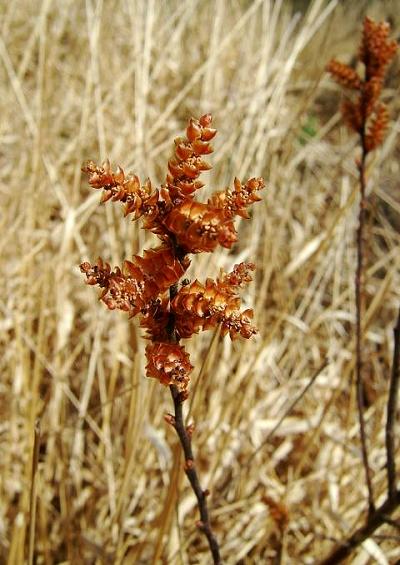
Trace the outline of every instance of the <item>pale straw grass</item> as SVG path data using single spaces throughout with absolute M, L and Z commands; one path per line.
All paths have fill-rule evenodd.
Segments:
M 240 222 L 240 242 L 235 248 L 193 258 L 190 276 L 203 279 L 246 259 L 257 263 L 256 280 L 244 294 L 244 304 L 254 308 L 259 337 L 246 343 L 208 334 L 194 338 L 189 345 L 195 369 L 188 406 L 196 426 L 193 442 L 202 484 L 209 487 L 211 516 L 225 563 L 273 563 L 278 552 L 282 563 L 315 563 L 341 537 L 362 521 L 366 504 L 354 395 L 354 302 L 355 236 L 358 196 L 355 141 L 340 124 L 338 90 L 323 71 L 332 55 L 349 60 L 356 48 L 366 3 L 314 0 L 303 14 L 284 1 L 211 1 L 63 2 L 13 0 L 2 6 L 0 46 L 0 196 L 1 200 L 0 389 L 0 561 L 10 563 L 130 563 L 207 564 L 211 560 L 203 537 L 196 531 L 197 507 L 184 475 L 177 440 L 162 418 L 172 408 L 168 391 L 144 376 L 144 343 L 136 323 L 98 303 L 95 289 L 85 286 L 77 265 L 100 255 L 114 265 L 152 242 L 138 225 L 123 219 L 119 205 L 98 206 L 99 195 L 90 190 L 80 172 L 83 160 L 105 158 L 161 183 L 174 136 L 180 135 L 189 116 L 211 111 L 218 131 L 207 193 L 232 183 L 234 177 L 264 176 L 268 185 L 261 203 L 254 207 L 251 220 Z M 392 328 L 400 296 L 398 117 L 382 147 L 369 162 L 369 216 L 366 269 L 367 309 L 364 321 L 366 420 L 375 494 L 380 502 L 386 489 L 384 437 L 385 406 L 392 351 Z M 393 563 L 400 558 L 399 532 L 386 525 L 353 556 L 352 564 Z M 385 93 L 394 121 L 399 111 L 397 61 Z M 375 18 L 397 17 L 396 2 L 369 2 L 368 13 Z M 281 540 L 268 500 L 283 504 L 290 520 Z

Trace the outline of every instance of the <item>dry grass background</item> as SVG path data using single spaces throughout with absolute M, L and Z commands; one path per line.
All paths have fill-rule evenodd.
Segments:
M 289 2 L 255 1 L 44 1 L 12 0 L 0 4 L 0 172 L 1 224 L 0 359 L 0 562 L 24 564 L 30 549 L 38 563 L 208 564 L 210 557 L 203 537 L 196 530 L 197 508 L 183 473 L 176 438 L 162 418 L 172 408 L 168 391 L 144 376 L 143 342 L 139 328 L 120 313 L 109 313 L 97 300 L 95 290 L 84 285 L 77 264 L 100 254 L 114 265 L 149 243 L 137 224 L 123 220 L 119 205 L 98 206 L 99 195 L 89 189 L 79 170 L 84 159 L 109 157 L 127 169 L 162 182 L 173 138 L 181 132 L 188 117 L 211 111 L 218 129 L 208 186 L 221 189 L 238 176 L 264 175 L 268 187 L 251 220 L 240 224 L 240 243 L 232 250 L 194 258 L 191 276 L 205 277 L 245 259 L 258 263 L 257 276 L 244 301 L 255 309 L 260 335 L 248 344 L 205 334 L 190 342 L 195 371 L 190 407 L 197 429 L 193 439 L 203 485 L 209 486 L 212 518 L 226 564 L 274 563 L 280 551 L 282 564 L 313 563 L 362 520 L 366 502 L 352 382 L 354 365 L 354 240 L 357 212 L 356 140 L 340 125 L 338 89 L 324 73 L 324 66 L 332 55 L 347 61 L 356 49 L 363 15 L 392 19 L 395 35 L 400 32 L 396 2 L 312 2 L 302 15 Z M 379 501 L 386 487 L 383 426 L 396 305 L 399 301 L 399 99 L 394 95 L 400 79 L 396 60 L 385 93 L 394 122 L 381 150 L 369 160 L 369 211 L 365 326 L 367 422 L 375 489 Z M 353 556 L 351 564 L 394 564 L 400 557 L 398 532 L 386 525 Z M 269 498 L 287 509 L 289 521 L 281 541 Z M 301 394 L 325 359 L 327 363 L 306 393 Z M 35 421 L 38 428 L 32 488 Z

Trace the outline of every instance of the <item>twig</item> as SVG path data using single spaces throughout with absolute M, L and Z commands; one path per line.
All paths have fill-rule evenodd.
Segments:
M 198 528 L 203 532 L 208 541 L 215 565 L 220 564 L 221 562 L 219 547 L 217 540 L 212 531 L 210 523 L 206 497 L 209 492 L 202 490 L 195 466 L 194 458 L 191 443 L 191 432 L 190 427 L 185 427 L 183 415 L 181 394 L 175 385 L 170 385 L 171 394 L 174 404 L 174 417 L 169 420 L 175 429 L 181 443 L 185 458 L 185 464 L 184 468 L 186 475 L 197 498 L 201 521 L 197 523 Z
M 387 409 L 386 436 L 387 468 L 388 492 L 388 498 L 390 499 L 395 495 L 396 487 L 396 474 L 395 451 L 395 438 L 394 430 L 396 418 L 396 412 L 398 397 L 398 393 L 400 377 L 400 307 L 397 322 L 394 331 L 394 348 L 392 368 L 389 390 Z
M 28 564 L 31 565 L 34 563 L 35 530 L 36 522 L 37 492 L 37 471 L 39 458 L 40 440 L 40 420 L 36 419 L 34 426 L 34 436 L 32 460 L 31 475 L 30 501 L 29 510 L 29 532 L 28 555 Z
M 348 539 L 338 544 L 333 550 L 319 565 L 335 565 L 342 562 L 346 558 L 365 540 L 369 537 L 381 526 L 387 521 L 387 517 L 391 515 L 396 509 L 400 503 L 400 491 L 396 491 L 391 498 L 386 500 L 382 505 L 369 514 L 365 525 L 356 530 Z
M 396 528 L 399 527 L 397 522 L 392 520 L 390 517 L 400 504 L 400 490 L 396 490 L 395 442 L 394 431 L 398 393 L 398 387 L 400 379 L 400 307 L 397 322 L 394 331 L 394 351 L 388 401 L 386 431 L 387 466 L 388 480 L 388 494 L 386 499 L 380 507 L 372 510 L 369 507 L 369 513 L 365 525 L 356 530 L 351 536 L 342 542 L 338 543 L 329 556 L 320 563 L 320 565 L 333 565 L 341 562 L 351 554 L 362 542 L 373 534 L 379 527 L 385 523 L 389 524 Z
M 364 391 L 362 375 L 363 362 L 362 351 L 362 313 L 363 307 L 362 303 L 363 297 L 363 267 L 365 212 L 366 204 L 366 184 L 365 171 L 367 152 L 365 140 L 365 120 L 360 134 L 362 149 L 362 154 L 359 166 L 360 194 L 360 201 L 358 223 L 356 242 L 357 248 L 357 263 L 355 281 L 356 309 L 356 388 L 357 408 L 360 432 L 361 447 L 363 464 L 368 492 L 368 499 L 369 513 L 373 512 L 375 508 L 370 466 L 369 462 L 364 415 Z

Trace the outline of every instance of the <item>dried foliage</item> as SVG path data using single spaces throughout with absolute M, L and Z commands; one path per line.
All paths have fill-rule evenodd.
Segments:
M 189 354 L 185 351 L 184 347 L 177 344 L 153 342 L 146 347 L 146 355 L 148 362 L 146 369 L 148 376 L 156 378 L 163 384 L 167 386 L 176 385 L 180 392 L 185 394 L 185 398 L 189 382 L 189 375 L 193 368 L 189 360 Z
M 361 135 L 364 147 L 367 153 L 373 150 L 382 143 L 388 124 L 388 113 L 385 105 L 379 101 L 383 86 L 386 70 L 396 53 L 397 49 L 397 41 L 388 39 L 390 28 L 389 24 L 385 22 L 377 23 L 365 16 L 362 39 L 358 54 L 358 61 L 364 65 L 364 77 L 360 76 L 353 68 L 334 59 L 328 64 L 327 69 L 335 80 L 342 86 L 358 93 L 355 99 L 345 99 L 342 105 L 343 118 L 350 129 Z
M 104 263 L 100 257 L 95 265 L 85 262 L 81 264 L 80 269 L 86 275 L 88 284 L 100 286 L 103 290 L 100 298 L 110 310 L 118 309 L 127 311 L 131 317 L 141 312 L 146 313 L 148 308 L 167 290 L 181 278 L 189 264 L 187 259 L 180 261 L 176 258 L 171 247 L 161 246 L 155 249 L 146 250 L 143 257 L 137 256 L 133 257 L 132 261 L 125 260 L 122 269 L 118 267 L 113 271 L 108 263 Z
M 157 234 L 164 243 L 158 248 L 145 251 L 143 257 L 135 256 L 132 261 L 126 260 L 122 268 L 116 267 L 114 271 L 100 257 L 95 265 L 85 262 L 80 267 L 90 285 L 99 285 L 103 290 L 100 298 L 108 308 L 127 311 L 130 316 L 141 315 L 141 326 L 147 329 L 147 335 L 154 343 L 146 349 L 148 376 L 158 378 L 163 385 L 175 384 L 186 397 L 191 367 L 186 351 L 175 344 L 176 339 L 191 337 L 195 333 L 221 325 L 222 333 L 249 338 L 257 332 L 250 322 L 254 314 L 250 309 L 240 312 L 240 301 L 236 288 L 251 280 L 249 273 L 255 266 L 251 264 L 237 265 L 231 274 L 222 274 L 216 282 L 208 278 L 204 286 L 196 280 L 192 284 L 183 286 L 170 303 L 164 293 L 175 286 L 190 264 L 188 253 L 212 252 L 218 244 L 230 248 L 237 238 L 232 219 L 235 215 L 248 218 L 247 207 L 260 200 L 257 192 L 265 186 L 262 178 L 253 178 L 243 184 L 236 178 L 233 189 L 215 193 L 206 204 L 194 200 L 194 193 L 204 185 L 197 177 L 212 167 L 202 158 L 213 151 L 209 142 L 217 133 L 211 126 L 212 119 L 209 113 L 197 120 L 191 117 L 186 130 L 186 137 L 175 138 L 175 157 L 169 160 L 166 183 L 156 190 L 148 179 L 142 186 L 137 175 L 125 174 L 119 166 L 114 174 L 108 160 L 100 167 L 89 161 L 83 168 L 93 189 L 103 189 L 102 203 L 109 200 L 125 202 L 125 216 L 133 212 L 135 220 L 144 217 L 144 228 Z M 175 325 L 171 331 L 171 319 Z M 166 368 L 161 369 L 165 360 Z
M 188 338 L 202 330 L 212 329 L 221 324 L 221 335 L 229 334 L 232 339 L 238 336 L 249 338 L 257 332 L 256 328 L 250 324 L 254 312 L 250 309 L 240 312 L 240 300 L 236 288 L 251 280 L 250 271 L 255 268 L 253 264 L 242 263 L 236 266 L 231 274 L 222 273 L 218 280 L 207 279 L 204 285 L 197 280 L 190 284 L 182 287 L 172 301 L 171 308 L 174 314 L 176 331 L 181 338 Z

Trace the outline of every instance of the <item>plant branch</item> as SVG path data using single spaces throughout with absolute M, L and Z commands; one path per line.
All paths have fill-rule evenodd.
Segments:
M 29 531 L 28 554 L 28 564 L 32 565 L 34 562 L 35 528 L 36 524 L 37 493 L 37 474 L 39 458 L 40 442 L 41 431 L 40 428 L 40 420 L 36 419 L 34 426 L 33 451 L 32 457 L 31 478 L 29 512 Z
M 364 414 L 364 391 L 362 375 L 363 364 L 362 347 L 362 321 L 364 285 L 363 276 L 364 234 L 365 220 L 366 198 L 366 179 L 365 174 L 367 151 L 365 141 L 365 125 L 360 133 L 362 148 L 362 154 L 359 166 L 360 194 L 360 201 L 357 234 L 356 240 L 357 252 L 357 263 L 355 281 L 356 311 L 356 391 L 358 418 L 359 422 L 362 458 L 368 492 L 368 500 L 369 512 L 372 513 L 375 508 L 370 466 L 369 462 Z
M 387 468 L 388 490 L 388 498 L 390 499 L 395 496 L 396 488 L 396 474 L 395 451 L 395 435 L 394 430 L 395 426 L 399 384 L 400 380 L 400 307 L 399 309 L 397 323 L 394 329 L 394 348 L 392 368 L 389 390 L 387 409 L 386 436 Z
M 400 503 L 400 490 L 394 492 L 393 496 L 385 501 L 382 505 L 370 513 L 369 514 L 365 525 L 359 528 L 344 541 L 339 543 L 325 559 L 318 564 L 320 565 L 335 565 L 342 562 L 345 559 L 350 556 L 353 551 L 364 541 L 368 538 L 381 526 L 386 523 L 388 518 L 396 509 Z
M 376 509 L 369 507 L 369 512 L 365 525 L 356 530 L 351 536 L 344 541 L 339 543 L 333 550 L 328 557 L 323 560 L 319 565 L 333 565 L 341 562 L 351 554 L 363 541 L 369 537 L 382 525 L 386 523 L 398 528 L 398 523 L 390 518 L 391 514 L 395 511 L 400 504 L 400 490 L 396 490 L 395 442 L 394 431 L 398 394 L 398 389 L 400 378 L 400 307 L 397 321 L 394 331 L 394 349 L 392 369 L 390 383 L 387 412 L 386 435 L 387 465 L 388 483 L 388 494 L 386 499 L 380 507 Z
M 197 523 L 198 528 L 203 532 L 207 539 L 212 555 L 214 563 L 216 565 L 221 563 L 219 547 L 217 540 L 211 528 L 206 497 L 209 492 L 202 490 L 195 466 L 194 458 L 191 443 L 191 429 L 184 424 L 182 404 L 183 403 L 181 394 L 175 385 L 170 385 L 171 394 L 174 404 L 174 418 L 169 420 L 175 429 L 179 438 L 184 453 L 185 461 L 184 471 L 196 496 L 200 515 L 201 521 Z

